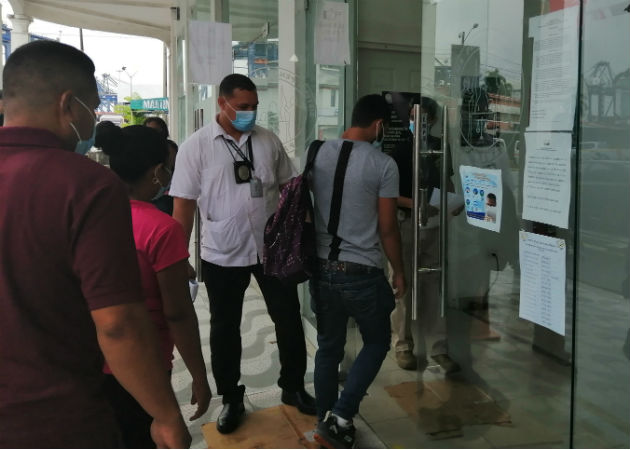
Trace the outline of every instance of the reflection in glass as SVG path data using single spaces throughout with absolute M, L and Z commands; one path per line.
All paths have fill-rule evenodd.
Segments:
M 630 187 L 630 56 L 627 50 L 630 45 L 629 15 L 618 1 L 604 0 L 597 2 L 585 2 L 583 32 L 582 117 L 579 143 L 580 155 L 579 175 L 580 179 L 579 236 L 576 335 L 576 367 L 573 445 L 578 448 L 613 447 L 626 448 L 630 441 L 630 331 L 630 300 L 629 277 L 630 238 L 629 233 L 630 205 L 627 200 Z

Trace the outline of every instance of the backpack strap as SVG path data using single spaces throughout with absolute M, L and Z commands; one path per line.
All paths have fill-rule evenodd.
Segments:
M 345 176 L 350 154 L 353 147 L 353 142 L 349 141 L 344 141 L 342 146 L 340 152 L 335 172 L 334 181 L 333 192 L 331 204 L 329 220 L 327 230 L 333 237 L 330 247 L 330 251 L 328 257 L 329 260 L 337 261 L 340 251 L 340 245 L 342 240 L 337 234 L 340 218 L 343 189 Z
M 303 172 L 303 176 L 307 175 L 313 167 L 315 159 L 319 150 L 321 146 L 324 142 L 323 140 L 314 140 L 310 145 L 307 151 L 307 161 L 304 168 Z

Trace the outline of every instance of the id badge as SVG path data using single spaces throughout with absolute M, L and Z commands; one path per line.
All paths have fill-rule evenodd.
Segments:
M 250 185 L 251 197 L 254 198 L 259 198 L 263 196 L 263 189 L 262 182 L 259 177 L 253 176 L 250 181 Z

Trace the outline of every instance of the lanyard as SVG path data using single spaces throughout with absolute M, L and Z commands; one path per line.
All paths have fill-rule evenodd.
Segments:
M 227 139 L 222 135 L 221 137 L 223 140 L 232 158 L 236 161 L 236 159 L 230 150 L 230 146 L 231 148 L 238 153 L 242 160 L 246 162 L 252 171 L 254 171 L 253 158 L 253 154 L 251 140 L 251 135 L 247 138 L 246 145 L 247 145 L 249 158 L 242 151 L 239 146 L 237 146 L 235 142 Z

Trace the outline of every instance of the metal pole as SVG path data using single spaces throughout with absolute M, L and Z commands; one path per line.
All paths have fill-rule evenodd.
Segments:
M 163 97 L 168 97 L 168 88 L 167 84 L 168 70 L 168 66 L 167 47 L 166 43 L 163 43 Z
M 84 46 L 83 33 L 83 29 L 81 28 L 79 28 L 80 44 L 80 50 L 83 51 L 84 51 Z

